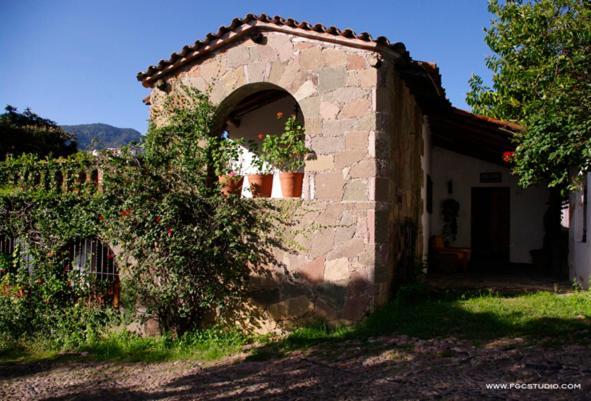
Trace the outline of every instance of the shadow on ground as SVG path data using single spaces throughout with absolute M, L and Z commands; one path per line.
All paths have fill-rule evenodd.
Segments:
M 469 400 L 474 399 L 524 399 L 528 400 L 557 399 L 586 400 L 591 384 L 591 348 L 583 341 L 589 338 L 589 319 L 582 315 L 569 318 L 554 318 L 550 312 L 546 318 L 534 319 L 527 315 L 527 308 L 520 313 L 497 314 L 489 312 L 468 311 L 458 305 L 467 296 L 451 293 L 435 296 L 416 290 L 401 294 L 397 301 L 371 316 L 362 324 L 349 330 L 335 331 L 319 327 L 298 331 L 288 338 L 256 348 L 249 356 L 222 361 L 212 366 L 201 366 L 193 362 L 182 362 L 163 364 L 119 364 L 60 360 L 39 363 L 44 367 L 23 367 L 19 374 L 11 374 L 10 366 L 0 365 L 0 375 L 8 384 L 0 395 L 17 399 L 56 400 L 272 400 L 344 399 L 348 400 L 431 399 Z M 582 390 L 492 390 L 485 388 L 487 383 L 515 383 L 581 383 Z M 34 395 L 25 392 L 31 387 L 45 389 Z M 65 379 L 49 379 L 53 373 Z

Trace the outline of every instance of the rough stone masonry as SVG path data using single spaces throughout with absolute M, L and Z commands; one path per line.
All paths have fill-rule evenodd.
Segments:
M 258 323 L 264 332 L 291 321 L 322 319 L 335 324 L 355 322 L 387 300 L 399 264 L 405 249 L 414 248 L 413 258 L 420 256 L 420 218 L 422 211 L 421 189 L 424 179 L 421 167 L 423 118 L 415 100 L 395 70 L 395 59 L 379 52 L 332 41 L 292 33 L 269 30 L 263 32 L 264 40 L 255 40 L 246 35 L 193 60 L 162 78 L 166 85 L 154 85 L 150 96 L 151 112 L 156 114 L 167 95 L 182 83 L 210 93 L 210 99 L 219 106 L 240 88 L 282 88 L 295 98 L 304 116 L 307 144 L 317 157 L 306 162 L 303 201 L 297 205 L 303 211 L 294 232 L 301 249 L 296 252 L 273 250 L 281 266 L 268 266 L 269 275 L 252 279 L 252 301 L 263 314 Z

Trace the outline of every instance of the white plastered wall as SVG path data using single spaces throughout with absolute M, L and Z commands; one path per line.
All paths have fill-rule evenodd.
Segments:
M 433 212 L 430 217 L 431 229 L 431 234 L 438 234 L 442 233 L 441 203 L 444 199 L 451 198 L 455 199 L 460 203 L 457 240 L 451 245 L 459 247 L 471 247 L 471 188 L 476 187 L 510 187 L 510 263 L 532 263 L 530 251 L 542 248 L 544 235 L 543 216 L 547 209 L 548 191 L 540 187 L 535 187 L 524 189 L 519 186 L 516 177 L 512 175 L 509 168 L 467 156 L 438 147 L 432 147 L 431 173 L 433 184 Z M 501 172 L 501 183 L 480 183 L 480 173 Z M 453 193 L 448 193 L 448 181 L 452 181 Z
M 586 288 L 589 288 L 589 281 L 591 278 L 591 241 L 589 229 L 591 226 L 591 214 L 589 208 L 586 217 L 584 214 L 583 200 L 584 201 L 583 191 L 570 193 L 570 213 L 569 248 L 569 275 L 571 280 L 575 280 Z M 589 189 L 591 185 L 591 175 L 586 175 L 587 185 L 587 196 L 589 196 Z M 587 219 L 587 229 L 586 240 L 584 241 L 583 231 L 584 227 L 584 219 Z M 589 203 L 588 208 L 591 206 Z

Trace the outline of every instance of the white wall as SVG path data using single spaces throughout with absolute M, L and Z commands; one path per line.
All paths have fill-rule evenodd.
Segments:
M 510 187 L 510 261 L 514 263 L 531 263 L 530 250 L 542 248 L 544 233 L 543 222 L 543 216 L 547 209 L 548 193 L 546 189 L 537 187 L 525 189 L 518 186 L 516 177 L 512 175 L 509 169 L 504 167 L 437 147 L 432 147 L 431 175 L 433 182 L 433 212 L 431 216 L 431 235 L 441 234 L 443 225 L 441 217 L 441 203 L 444 199 L 451 198 L 455 199 L 460 203 L 457 240 L 451 245 L 461 247 L 471 247 L 471 188 L 476 187 Z M 487 172 L 500 172 L 502 176 L 501 183 L 487 184 L 480 183 L 480 173 Z M 447 184 L 451 180 L 453 184 L 453 193 L 448 195 Z
M 591 274 L 591 203 L 588 203 L 587 222 L 587 241 L 583 242 L 584 211 L 583 206 L 583 191 L 570 193 L 570 211 L 569 250 L 569 275 L 571 280 L 576 280 L 588 289 Z M 589 194 L 589 189 L 591 186 L 591 175 L 588 174 L 586 178 L 587 182 L 587 197 Z

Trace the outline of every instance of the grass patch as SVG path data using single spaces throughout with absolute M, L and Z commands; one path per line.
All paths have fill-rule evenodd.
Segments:
M 52 345 L 40 339 L 4 344 L 0 353 L 0 362 L 9 363 L 14 362 L 23 363 L 54 359 L 66 355 L 72 357 L 83 357 L 95 360 L 104 360 L 138 362 L 157 362 L 175 360 L 189 360 L 212 361 L 239 352 L 243 346 L 255 339 L 238 331 L 230 331 L 218 329 L 210 329 L 196 332 L 187 333 L 179 338 L 174 338 L 168 335 L 153 337 L 142 337 L 126 331 L 111 332 L 92 342 L 73 349 L 53 349 Z
M 252 339 L 237 331 L 224 331 L 217 329 L 212 329 L 188 333 L 176 339 L 166 335 L 155 337 L 142 337 L 126 332 L 113 333 L 90 345 L 82 348 L 81 350 L 87 352 L 94 358 L 101 360 L 119 360 L 153 362 L 157 361 L 186 359 L 208 361 L 218 359 L 238 352 Z
M 357 328 L 356 333 L 362 336 L 370 336 L 394 333 L 423 338 L 454 336 L 478 341 L 510 336 L 517 336 L 535 339 L 563 336 L 589 330 L 591 321 L 591 292 L 578 292 L 567 294 L 556 294 L 548 292 L 540 292 L 510 296 L 491 293 L 450 293 L 439 295 L 433 295 L 420 288 L 408 289 L 401 293 L 397 299 L 371 316 Z
M 321 343 L 331 344 L 349 340 L 355 340 L 365 342 L 372 337 L 391 335 L 406 335 L 423 339 L 453 336 L 470 340 L 477 343 L 503 337 L 522 337 L 532 341 L 557 342 L 585 341 L 591 333 L 591 291 L 566 294 L 557 294 L 544 292 L 516 295 L 503 295 L 490 292 L 450 292 L 434 294 L 419 286 L 403 288 L 395 299 L 357 325 L 350 327 L 332 328 L 323 323 L 295 330 L 283 340 L 267 344 L 263 347 L 254 350 L 251 359 L 266 359 L 279 357 L 292 350 L 305 348 Z
M 253 349 L 249 359 L 260 360 L 279 358 L 292 351 L 324 343 L 327 351 L 338 351 L 343 341 L 354 340 L 363 342 L 371 349 L 370 337 L 401 334 L 424 339 L 428 338 L 454 336 L 470 340 L 477 343 L 503 337 L 518 337 L 558 345 L 568 342 L 586 341 L 591 332 L 591 292 L 576 292 L 568 294 L 541 292 L 511 296 L 485 292 L 453 293 L 434 294 L 421 287 L 408 287 L 401 290 L 394 300 L 355 326 L 337 328 L 321 323 L 297 329 L 279 340 L 268 337 L 249 336 L 237 331 L 214 329 L 188 333 L 178 339 L 167 335 L 145 338 L 126 332 L 112 332 L 73 351 L 88 353 L 87 358 L 102 360 L 154 362 L 173 360 L 195 360 L 210 361 L 240 352 L 246 344 L 261 343 Z M 0 362 L 23 362 L 62 357 L 58 350 L 54 350 L 40 340 L 0 347 Z

